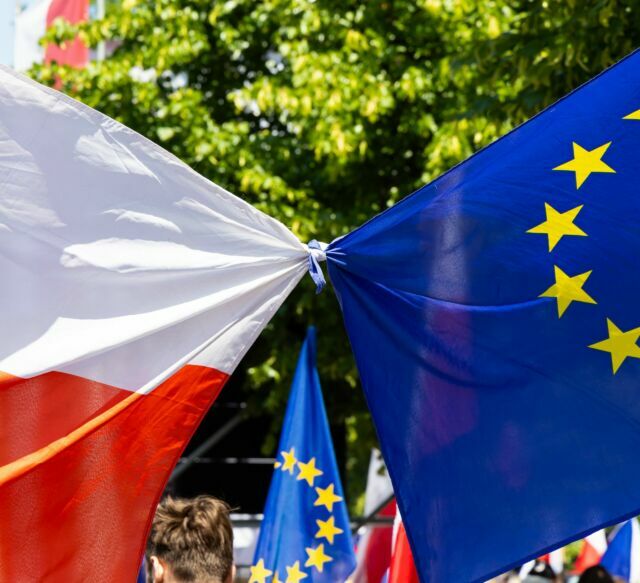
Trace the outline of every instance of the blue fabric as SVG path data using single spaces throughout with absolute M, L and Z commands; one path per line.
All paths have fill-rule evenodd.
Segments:
M 143 558 L 142 563 L 140 567 L 136 581 L 136 583 L 146 583 L 146 562 L 145 558 Z
M 252 580 L 273 582 L 276 571 L 281 582 L 286 581 L 289 569 L 298 562 L 298 568 L 306 574 L 305 583 L 327 582 L 338 583 L 346 580 L 355 567 L 355 558 L 347 511 L 322 396 L 320 382 L 316 367 L 316 353 L 315 330 L 310 328 L 301 350 L 285 416 L 278 452 L 278 460 L 269 491 L 253 565 L 259 564 L 274 574 L 267 577 L 252 569 Z M 323 474 L 302 479 L 302 465 L 312 461 Z M 332 559 L 309 564 L 309 550 L 316 550 L 323 544 L 322 554 Z M 332 521 L 331 531 L 338 529 L 343 532 L 330 536 L 318 536 L 320 529 L 318 521 L 325 523 Z M 294 453 L 296 466 L 288 469 L 283 452 Z M 332 493 L 331 501 L 321 505 L 322 491 Z
M 328 271 L 339 298 L 349 337 L 422 580 L 429 583 L 483 581 L 561 544 L 640 512 L 640 498 L 632 485 L 640 483 L 640 366 L 636 327 L 640 326 L 640 226 L 640 121 L 622 118 L 640 108 L 640 55 L 634 54 L 517 129 L 345 237 L 333 242 L 327 250 Z M 571 277 L 592 271 L 582 288 L 596 304 L 575 300 L 559 319 L 557 298 L 539 296 L 555 283 L 555 265 Z M 550 252 L 548 235 L 528 231 L 546 221 L 545 202 L 561 214 L 581 206 L 573 221 L 587 236 L 565 235 Z M 611 142 L 601 160 L 616 172 L 594 172 L 577 188 L 576 172 L 557 169 L 574 158 L 573 141 L 589 152 Z M 629 355 L 614 375 L 610 353 L 589 347 L 608 338 L 607 317 L 627 336 L 621 337 Z
M 326 281 L 318 260 L 312 251 L 308 257 L 308 270 L 310 275 L 316 286 L 316 294 L 320 294 L 326 285 Z M 308 245 L 309 249 L 322 251 L 322 245 L 315 239 L 310 241 Z
M 608 571 L 611 574 L 620 577 L 626 581 L 629 581 L 631 573 L 631 558 L 632 532 L 631 520 L 621 525 L 615 534 L 602 558 L 601 563 Z

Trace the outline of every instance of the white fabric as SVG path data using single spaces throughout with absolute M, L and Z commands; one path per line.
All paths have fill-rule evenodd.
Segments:
M 606 533 L 605 529 L 601 529 L 589 535 L 585 538 L 585 542 L 588 544 L 601 556 L 604 554 L 607 548 L 607 542 Z
M 124 126 L 83 105 L 5 69 L 0 69 L 0 322 L 0 371 L 26 378 L 52 370 L 68 372 L 129 390 L 149 391 L 185 363 L 202 364 L 230 373 L 294 286 L 307 270 L 308 251 L 287 228 L 199 175 L 170 154 Z
M 37 0 L 17 15 L 15 21 L 14 54 L 14 65 L 17 71 L 24 71 L 30 68 L 34 63 L 41 63 L 44 59 L 45 48 L 39 44 L 39 40 L 43 37 L 46 31 L 46 25 L 48 10 L 53 0 Z
M 312 247 L 306 246 L 307 251 L 319 262 L 326 262 L 326 251 L 329 245 L 326 243 L 320 242 L 316 242 L 319 247 Z
M 551 552 L 549 558 L 549 564 L 556 574 L 561 574 L 564 570 L 564 547 L 559 548 Z
M 391 550 L 392 560 L 393 562 L 393 557 L 395 552 L 397 539 L 400 528 L 403 523 L 403 520 L 398 506 L 397 505 L 393 525 L 392 539 Z
M 393 495 L 393 487 L 383 459 L 380 451 L 372 448 L 365 492 L 364 514 L 369 515 L 377 507 Z
M 535 560 L 531 560 L 527 562 L 520 568 L 519 575 L 519 579 L 523 579 L 530 573 L 533 568 L 535 564 Z

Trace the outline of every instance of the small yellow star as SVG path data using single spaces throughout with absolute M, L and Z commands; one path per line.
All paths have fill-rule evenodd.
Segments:
M 596 172 L 601 173 L 615 173 L 615 170 L 610 167 L 601 159 L 611 144 L 611 142 L 602 145 L 590 151 L 583 148 L 573 141 L 573 159 L 552 169 L 554 170 L 565 171 L 571 171 L 575 172 L 576 184 L 576 189 L 580 187 L 592 173 Z
M 318 497 L 314 503 L 314 506 L 319 506 L 324 505 L 329 512 L 333 512 L 333 504 L 342 500 L 342 498 L 334 493 L 334 484 L 332 483 L 326 488 L 315 488 Z
M 334 516 L 330 516 L 328 521 L 316 520 L 319 529 L 314 538 L 326 538 L 329 544 L 333 544 L 335 535 L 340 534 L 344 532 L 343 530 L 335 526 L 335 521 Z
M 309 576 L 307 574 L 300 570 L 300 562 L 296 561 L 291 567 L 287 566 L 286 568 L 287 572 L 287 578 L 285 583 L 298 583 L 302 579 L 303 579 Z
M 317 469 L 315 465 L 315 457 L 313 457 L 308 463 L 298 462 L 297 463 L 299 469 L 299 473 L 296 480 L 306 480 L 309 486 L 313 486 L 315 478 L 323 474 L 321 470 Z
M 638 347 L 637 342 L 640 335 L 640 327 L 623 332 L 608 318 L 607 323 L 609 338 L 589 346 L 591 348 L 611 353 L 613 373 L 615 374 L 627 357 L 640 358 L 640 347 Z
M 332 561 L 331 557 L 325 554 L 324 549 L 324 544 L 320 544 L 315 549 L 311 548 L 306 548 L 306 552 L 309 557 L 305 563 L 305 567 L 315 567 L 319 572 L 323 572 L 323 568 L 325 563 Z
M 539 296 L 542 297 L 552 297 L 557 299 L 557 306 L 559 319 L 563 314 L 573 301 L 596 304 L 596 301 L 589 295 L 582 288 L 592 272 L 591 270 L 581 274 L 573 276 L 569 276 L 558 267 L 554 266 L 555 283 Z
M 277 570 L 276 570 L 273 577 L 272 582 L 273 583 L 281 583 L 283 582 L 279 579 L 279 575 Z
M 249 583 L 265 583 L 267 578 L 272 575 L 272 571 L 265 568 L 264 561 L 263 559 L 260 559 L 256 565 L 250 567 L 250 578 Z
M 288 452 L 282 451 L 281 453 L 284 459 L 284 463 L 282 465 L 282 471 L 286 471 L 293 475 L 297 461 L 295 457 L 295 451 L 293 447 Z
M 640 120 L 640 109 L 638 109 L 629 114 L 624 117 L 623 118 L 623 119 L 628 120 Z
M 540 234 L 544 234 L 548 236 L 548 244 L 549 252 L 551 252 L 563 236 L 573 235 L 574 236 L 588 236 L 585 232 L 577 226 L 573 222 L 584 206 L 582 205 L 561 213 L 545 202 L 545 208 L 546 220 L 538 225 L 528 230 L 527 233 Z

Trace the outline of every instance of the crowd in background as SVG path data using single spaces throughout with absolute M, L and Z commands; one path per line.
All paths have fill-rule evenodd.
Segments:
M 509 572 L 495 579 L 490 583 L 602 583 L 626 583 L 624 579 L 612 576 L 602 565 L 593 566 L 587 569 L 579 576 L 575 575 L 565 576 L 562 574 L 556 574 L 550 565 L 543 561 L 536 561 L 532 568 L 525 574 L 522 569 Z

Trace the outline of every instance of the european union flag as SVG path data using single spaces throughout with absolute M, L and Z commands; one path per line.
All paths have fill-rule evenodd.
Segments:
M 355 231 L 331 244 L 327 253 L 329 271 L 340 300 L 348 332 L 422 580 L 436 582 L 481 581 L 576 538 L 640 513 L 640 97 L 640 54 L 635 53 L 539 115 Z
M 355 567 L 355 558 L 346 506 L 340 480 L 316 367 L 315 329 L 310 328 L 300 354 L 284 421 L 279 447 L 278 459 L 270 488 L 250 579 L 250 583 L 297 583 L 304 579 L 306 583 L 335 583 L 345 581 Z

